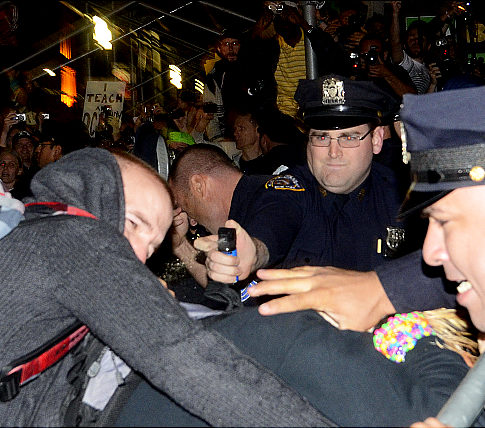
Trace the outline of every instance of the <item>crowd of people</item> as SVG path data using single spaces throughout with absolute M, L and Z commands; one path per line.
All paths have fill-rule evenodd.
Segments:
M 148 106 L 136 116 L 119 120 L 104 109 L 93 140 L 80 120 L 64 121 L 30 109 L 29 92 L 16 73 L 10 73 L 10 106 L 5 108 L 0 143 L 0 270 L 2 274 L 0 313 L 0 424 L 7 426 L 374 426 L 442 426 L 453 422 L 434 418 L 480 356 L 485 325 L 485 289 L 480 246 L 484 211 L 485 83 L 482 66 L 460 56 L 459 30 L 467 7 L 459 1 L 443 1 L 430 23 L 419 20 L 403 27 L 401 1 L 390 2 L 391 24 L 378 14 L 362 20 L 361 2 L 317 9 L 315 26 L 307 24 L 295 2 L 263 2 L 261 17 L 247 33 L 223 32 L 214 47 L 218 59 L 209 66 L 203 95 L 181 90 L 169 106 Z M 307 79 L 304 40 L 309 39 L 317 59 L 318 79 Z M 232 250 L 221 248 L 220 228 L 234 228 L 235 240 Z M 484 425 L 484 415 L 477 408 L 475 425 Z

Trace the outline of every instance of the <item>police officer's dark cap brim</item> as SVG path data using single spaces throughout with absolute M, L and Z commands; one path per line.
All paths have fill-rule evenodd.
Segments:
M 338 109 L 328 109 L 328 111 L 322 112 L 320 108 L 313 112 L 309 109 L 304 114 L 304 123 L 309 127 L 313 129 L 324 130 L 336 130 L 350 128 L 369 123 L 380 123 L 380 118 L 375 114 L 370 113 L 366 114 L 362 112 L 352 111 L 344 112 Z
M 407 150 L 410 154 L 411 177 L 413 182 L 408 192 L 408 197 L 401 208 L 399 216 L 401 218 L 426 207 L 437 201 L 455 189 L 472 186 L 485 185 L 485 102 L 485 86 L 471 88 L 445 91 L 424 95 L 405 95 L 403 107 L 400 114 L 405 130 L 404 140 Z
M 433 192 L 409 192 L 406 198 L 400 208 L 397 218 L 402 219 L 414 214 L 419 214 L 422 210 L 431 205 L 452 191 L 453 190 L 445 190 L 447 191 Z

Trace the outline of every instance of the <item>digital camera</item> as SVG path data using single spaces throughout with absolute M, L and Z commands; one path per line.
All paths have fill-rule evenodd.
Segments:
M 376 46 L 371 46 L 369 50 L 365 55 L 365 61 L 367 66 L 379 64 L 379 53 Z
M 284 3 L 275 2 L 271 2 L 267 4 L 268 9 L 275 15 L 280 14 L 283 12 L 284 8 Z

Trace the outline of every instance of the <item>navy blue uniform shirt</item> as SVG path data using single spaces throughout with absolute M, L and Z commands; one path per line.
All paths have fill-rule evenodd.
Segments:
M 348 195 L 339 195 L 323 190 L 311 173 L 307 165 L 295 167 L 279 176 L 273 177 L 266 180 L 257 176 L 250 177 L 244 176 L 237 185 L 232 200 L 229 218 L 235 220 L 252 236 L 260 240 L 267 246 L 270 256 L 269 265 L 287 268 L 302 265 L 328 265 L 357 270 L 371 270 L 385 260 L 382 252 L 378 253 L 378 238 L 383 250 L 388 226 L 404 227 L 395 220 L 401 202 L 392 171 L 374 162 L 369 176 L 360 186 Z

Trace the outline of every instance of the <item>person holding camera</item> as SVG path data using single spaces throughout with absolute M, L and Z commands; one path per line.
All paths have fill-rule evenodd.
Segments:
M 389 50 L 385 41 L 377 35 L 368 34 L 361 39 L 359 46 L 359 61 L 358 78 L 366 80 L 373 80 L 378 86 L 400 98 L 406 93 L 417 94 L 416 88 L 408 73 L 401 66 L 391 63 L 389 55 Z
M 254 62 L 267 70 L 272 70 L 272 82 L 265 82 L 266 87 L 273 85 L 277 88 L 276 99 L 276 105 L 281 112 L 295 118 L 299 106 L 294 99 L 294 95 L 298 85 L 298 80 L 306 78 L 306 62 L 304 38 L 308 37 L 317 58 L 318 74 L 323 75 L 333 73 L 347 76 L 350 72 L 350 65 L 343 49 L 333 39 L 331 35 L 325 32 L 319 27 L 315 27 L 308 24 L 301 14 L 295 2 L 286 1 L 278 1 L 274 2 L 265 2 L 261 16 L 252 31 L 252 38 L 254 57 Z
M 424 63 L 431 46 L 429 29 L 426 23 L 420 20 L 413 22 L 407 29 L 405 35 L 404 44 L 401 43 L 399 18 L 401 7 L 401 1 L 392 1 L 392 7 L 393 9 L 390 34 L 391 52 L 392 61 L 405 69 L 408 73 L 415 85 L 419 94 L 427 93 L 431 82 L 428 66 Z

